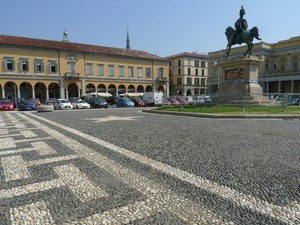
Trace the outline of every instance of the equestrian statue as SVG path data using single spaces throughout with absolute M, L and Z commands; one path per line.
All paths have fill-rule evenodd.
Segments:
M 231 48 L 232 45 L 245 43 L 248 46 L 247 51 L 243 54 L 246 55 L 248 54 L 248 58 L 252 53 L 252 49 L 254 44 L 252 43 L 254 38 L 258 39 L 256 40 L 261 40 L 261 38 L 259 38 L 259 32 L 257 27 L 253 27 L 252 29 L 248 30 L 247 27 L 248 29 L 247 21 L 243 18 L 245 14 L 245 10 L 242 5 L 241 7 L 240 12 L 240 18 L 236 21 L 235 25 L 235 29 L 234 29 L 230 26 L 226 28 L 225 34 L 227 37 L 228 42 L 226 50 L 227 57 L 228 57 L 230 52 Z

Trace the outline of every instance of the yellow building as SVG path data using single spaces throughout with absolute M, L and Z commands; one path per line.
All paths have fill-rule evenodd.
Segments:
M 252 51 L 252 55 L 258 56 L 263 61 L 259 67 L 258 76 L 258 82 L 263 89 L 263 93 L 278 95 L 283 93 L 300 96 L 300 36 L 298 36 L 272 44 L 262 42 L 255 44 Z M 218 63 L 226 58 L 226 50 L 221 50 L 219 51 L 208 53 L 209 63 L 209 69 L 208 84 L 210 93 L 214 93 L 218 92 L 218 88 L 223 79 L 222 75 L 218 67 Z M 230 55 L 228 59 L 241 56 L 246 52 L 246 46 L 231 49 Z
M 182 95 L 186 96 L 193 95 L 202 94 L 206 93 L 207 89 L 208 64 L 207 55 L 203 55 L 196 53 L 191 53 L 186 52 L 166 57 L 170 60 L 170 70 L 169 74 L 170 84 L 170 95 Z
M 127 42 L 127 49 L 107 47 L 68 42 L 65 35 L 64 41 L 54 41 L 4 35 L 0 35 L 0 97 L 5 98 L 38 98 L 43 102 L 48 98 L 61 98 L 78 97 L 84 94 L 95 92 L 100 93 L 105 96 L 128 93 L 128 95 L 136 95 L 155 90 L 162 91 L 167 95 L 169 86 L 168 81 L 169 61 L 157 56 L 143 51 L 131 50 Z

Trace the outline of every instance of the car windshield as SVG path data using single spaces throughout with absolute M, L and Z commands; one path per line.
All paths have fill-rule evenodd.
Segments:
M 31 104 L 35 104 L 35 102 L 31 100 L 24 100 L 20 103 Z
M 1 102 L 0 100 L 0 104 L 11 104 L 13 103 L 9 100 L 2 100 Z
M 67 100 L 60 100 L 60 103 L 69 103 L 69 101 Z
M 82 100 L 78 100 L 74 102 L 78 103 L 86 103 L 86 101 Z

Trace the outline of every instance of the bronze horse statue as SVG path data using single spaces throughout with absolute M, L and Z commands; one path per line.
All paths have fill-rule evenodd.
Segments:
M 232 45 L 245 43 L 248 47 L 246 53 L 245 51 L 244 56 L 248 54 L 248 57 L 253 53 L 251 52 L 254 44 L 252 43 L 254 38 L 258 39 L 256 40 L 261 40 L 261 38 L 259 38 L 259 32 L 257 27 L 253 27 L 252 29 L 248 30 L 244 30 L 238 33 L 230 26 L 226 29 L 225 34 L 227 37 L 228 42 L 226 50 L 227 57 L 228 57 L 230 52 L 231 48 Z

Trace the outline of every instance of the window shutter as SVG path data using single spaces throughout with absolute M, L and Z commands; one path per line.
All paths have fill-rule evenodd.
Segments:
M 5 64 L 4 62 L 5 66 L 5 71 L 9 70 L 8 69 L 7 66 L 7 61 L 9 60 L 5 59 Z
M 58 65 L 59 64 L 55 63 L 55 73 L 59 72 L 58 71 Z
M 37 65 L 37 61 L 35 61 L 34 64 L 34 72 L 37 73 L 38 71 Z
M 44 62 L 41 62 L 41 71 L 43 74 L 44 70 Z
M 15 62 L 16 61 L 12 60 L 12 69 L 14 72 L 15 68 Z

